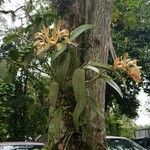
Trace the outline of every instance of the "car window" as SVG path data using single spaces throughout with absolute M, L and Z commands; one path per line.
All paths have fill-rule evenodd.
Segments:
M 107 139 L 108 150 L 143 150 L 145 149 L 135 143 L 129 140 L 125 139 L 113 139 L 109 138 L 111 139 Z

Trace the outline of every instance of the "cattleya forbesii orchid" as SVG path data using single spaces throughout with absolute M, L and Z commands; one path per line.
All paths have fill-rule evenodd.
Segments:
M 36 50 L 36 55 L 39 55 L 44 52 L 54 47 L 57 49 L 61 48 L 61 42 L 64 41 L 69 44 L 71 44 L 75 46 L 75 45 L 69 38 L 69 34 L 70 34 L 68 29 L 61 29 L 61 23 L 59 22 L 55 25 L 54 23 L 53 28 L 49 27 L 47 27 L 43 26 L 43 28 L 40 32 L 36 32 L 34 36 L 35 40 L 34 45 L 37 51 Z
M 114 61 L 114 69 L 118 69 L 124 71 L 125 73 L 126 71 L 128 75 L 133 78 L 134 81 L 138 83 L 141 82 L 141 69 L 142 67 L 137 65 L 138 60 L 136 59 L 132 60 L 129 58 L 127 53 L 125 53 L 122 59 L 122 57 L 120 58 L 116 58 Z
M 106 83 L 115 89 L 122 98 L 123 96 L 120 88 L 106 72 L 107 70 L 112 72 L 122 70 L 122 72 L 125 72 L 137 82 L 141 81 L 140 71 L 141 67 L 137 65 L 137 59 L 131 60 L 128 56 L 128 54 L 124 54 L 124 56 L 115 60 L 114 65 L 115 71 L 111 65 L 104 64 L 98 61 L 90 60 L 87 62 L 81 63 L 78 53 L 79 48 L 67 46 L 71 44 L 71 45 L 75 46 L 77 45 L 71 41 L 75 41 L 77 37 L 85 31 L 94 27 L 91 25 L 82 25 L 78 27 L 70 32 L 67 28 L 62 28 L 60 21 L 59 23 L 54 24 L 49 27 L 45 27 L 39 32 L 35 33 L 35 40 L 34 44 L 36 51 L 36 55 L 39 55 L 45 52 L 52 52 L 52 55 L 46 55 L 47 57 L 51 57 L 51 65 L 49 70 L 50 74 L 49 96 L 48 98 L 49 106 L 52 111 L 49 111 L 49 116 L 53 116 L 51 121 L 57 126 L 54 135 L 51 137 L 57 139 L 63 128 L 67 130 L 72 133 L 75 131 L 75 133 L 78 132 L 83 123 L 81 118 L 86 106 L 90 107 L 93 116 L 101 115 L 99 101 L 91 96 L 86 88 L 92 85 L 94 81 L 100 78 L 108 82 Z M 89 69 L 91 75 L 87 77 L 88 73 L 87 73 Z M 48 134 L 51 135 L 51 129 L 49 128 Z M 51 142 L 52 139 L 48 139 L 50 144 Z M 64 149 L 64 145 L 62 145 L 62 149 Z M 112 75 L 118 75 L 117 73 Z M 92 70 L 93 74 L 91 74 Z

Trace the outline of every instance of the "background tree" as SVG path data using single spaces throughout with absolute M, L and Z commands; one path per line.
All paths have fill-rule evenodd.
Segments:
M 142 88 L 148 92 L 149 86 L 149 82 L 148 77 L 147 79 L 149 73 L 147 65 L 149 64 L 149 51 L 148 53 L 149 45 L 149 37 L 146 36 L 149 34 L 149 19 L 148 19 L 146 14 L 148 14 L 149 8 L 148 10 L 149 5 L 148 1 L 136 1 L 136 5 L 133 0 L 132 2 L 128 1 L 116 1 L 113 13 L 113 18 L 112 16 L 113 21 L 112 26 L 112 35 L 114 46 L 118 55 L 122 53 L 127 52 L 134 58 L 138 58 L 140 59 L 139 63 L 142 64 L 143 72 L 143 78 L 144 82 L 141 84 L 137 85 L 128 78 L 126 81 L 126 89 L 123 85 L 121 87 L 124 97 L 123 99 L 118 96 L 117 95 L 114 90 L 109 87 L 107 87 L 106 98 L 106 112 L 114 110 L 114 112 L 118 117 L 117 113 L 124 115 L 125 115 L 130 118 L 134 118 L 138 115 L 137 112 L 139 106 L 139 102 L 136 97 L 139 92 L 141 87 Z M 115 120 L 117 123 L 117 118 Z M 117 131 L 116 134 L 118 135 Z M 107 130 L 109 130 L 108 127 Z M 111 128 L 110 131 L 111 133 Z

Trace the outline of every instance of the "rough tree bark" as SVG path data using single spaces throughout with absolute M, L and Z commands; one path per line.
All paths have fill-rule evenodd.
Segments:
M 79 13 L 79 18 L 82 19 L 78 22 L 83 22 L 83 18 L 86 23 L 93 24 L 94 26 L 93 31 L 92 29 L 87 40 L 91 45 L 92 46 L 88 51 L 86 55 L 86 61 L 93 60 L 99 61 L 106 64 L 108 59 L 108 52 L 110 48 L 111 43 L 110 42 L 110 37 L 111 21 L 111 17 L 113 5 L 113 0 L 78 0 Z M 97 80 L 93 86 L 89 88 L 90 93 L 93 97 L 99 101 L 100 109 L 101 107 L 100 113 L 101 111 L 102 116 L 97 116 L 94 120 L 90 120 L 99 128 L 99 130 L 95 129 L 90 129 L 90 137 L 88 143 L 93 146 L 92 147 L 93 150 L 98 150 L 96 149 L 104 150 L 106 149 L 105 138 L 105 122 L 104 118 L 105 98 L 105 85 L 106 87 L 104 80 Z
M 113 4 L 113 0 L 88 0 L 86 1 L 90 4 L 85 5 L 89 8 L 86 8 L 88 13 L 87 19 L 88 23 L 90 23 L 94 25 L 93 31 L 92 29 L 89 36 L 89 43 L 91 44 L 92 48 L 90 48 L 87 54 L 86 59 L 89 60 L 94 60 L 99 61 L 106 64 L 108 59 L 108 53 L 110 46 L 110 37 L 111 21 L 111 17 Z M 92 122 L 100 129 L 98 130 L 94 129 L 90 130 L 92 131 L 91 133 L 93 137 L 91 140 L 92 149 L 95 150 L 99 149 L 100 150 L 104 150 L 106 149 L 105 142 L 105 122 L 104 118 L 105 100 L 105 84 L 104 80 L 97 80 L 93 86 L 89 88 L 90 93 L 99 101 L 100 109 L 102 116 L 97 116 Z

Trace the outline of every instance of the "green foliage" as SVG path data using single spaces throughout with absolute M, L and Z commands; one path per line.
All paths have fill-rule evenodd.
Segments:
M 6 60 L 2 60 L 1 62 L 0 60 L 0 80 L 2 78 L 3 80 L 4 78 L 7 74 L 8 69 L 7 68 L 7 61 Z
M 19 35 L 16 33 L 10 33 L 12 34 L 8 34 L 5 38 L 4 36 L 3 40 L 5 44 L 9 44 L 13 42 L 11 41 L 16 41 L 17 40 Z
M 138 2 L 133 1 L 133 3 L 130 1 L 119 1 L 119 0 L 115 2 L 114 13 L 113 15 L 117 16 L 116 20 L 113 20 L 112 27 L 112 36 L 114 47 L 118 55 L 118 56 L 124 54 L 122 53 L 128 52 L 131 57 L 139 60 L 139 63 L 142 67 L 142 74 L 144 82 L 142 84 L 138 84 L 138 85 L 133 83 L 130 78 L 127 78 L 123 81 L 127 83 L 126 84 L 121 86 L 121 90 L 123 94 L 123 98 L 119 98 L 121 97 L 112 89 L 107 86 L 106 97 L 106 110 L 110 109 L 111 110 L 114 105 L 119 105 L 119 110 L 122 115 L 125 115 L 130 118 L 134 118 L 138 115 L 137 111 L 139 106 L 139 102 L 136 97 L 139 92 L 141 87 L 148 93 L 149 93 L 149 70 L 148 68 L 150 55 L 148 51 L 149 47 L 150 47 L 149 42 L 149 25 L 149 20 L 147 15 L 149 14 L 149 4 L 147 0 L 143 1 L 136 1 Z M 128 20 L 132 19 L 132 18 L 136 19 L 136 22 L 134 22 L 134 28 L 133 25 Z M 119 86 L 121 83 L 117 78 L 115 81 Z M 124 17 L 125 16 L 127 17 L 126 21 Z M 145 79 L 147 80 L 145 83 Z
M 114 9 L 112 17 L 113 24 L 116 26 L 118 25 L 120 26 L 124 26 L 126 29 L 131 28 L 133 29 L 136 25 L 137 23 L 137 16 L 136 12 L 137 10 L 140 6 L 142 2 L 141 0 L 131 0 L 125 1 L 127 0 L 116 0 L 115 2 Z
M 56 79 L 60 86 L 63 87 L 66 82 L 66 78 L 70 64 L 70 53 L 63 53 L 58 59 L 57 57 L 56 63 L 55 67 L 54 65 L 56 72 Z
M 119 93 L 121 97 L 123 97 L 120 87 L 114 82 L 110 76 L 106 75 L 101 73 L 99 69 L 98 69 L 99 68 L 103 69 L 105 69 L 113 71 L 113 70 L 112 66 L 100 63 L 92 62 L 91 62 L 84 66 L 85 69 L 89 69 L 97 73 L 98 75 L 99 73 L 99 77 L 100 77 L 104 80 L 113 88 Z M 96 67 L 97 67 L 99 67 L 97 68 Z
M 87 103 L 86 93 L 85 88 L 85 70 L 83 69 L 79 69 L 75 70 L 75 71 L 73 75 L 72 81 L 74 93 L 76 101 L 76 105 L 75 109 L 73 113 L 73 120 L 75 125 L 78 130 L 79 128 L 79 124 L 78 122 L 80 115 L 84 109 Z
M 89 65 L 99 68 L 110 70 L 112 71 L 113 69 L 111 65 L 104 64 L 100 62 L 92 62 L 92 61 L 88 63 Z
M 82 25 L 78 27 L 70 33 L 70 38 L 71 40 L 75 40 L 80 34 L 87 30 L 92 28 L 94 26 L 86 24 L 84 25 Z
M 59 51 L 52 55 L 52 59 L 53 61 L 60 55 L 68 48 L 66 47 L 68 46 L 64 45 L 59 49 Z
M 107 83 L 117 91 L 122 98 L 123 96 L 123 95 L 119 86 L 108 76 L 107 76 L 103 79 L 105 79 Z
M 60 132 L 61 126 L 62 126 L 61 123 L 62 112 L 61 109 L 57 109 L 54 113 L 53 121 L 54 127 L 53 129 L 54 133 L 54 137 L 55 135 L 54 139 L 58 138 L 58 136 Z
M 112 112 L 109 114 L 107 114 L 106 119 L 106 127 L 107 135 L 120 136 L 129 138 L 133 138 L 134 132 L 134 131 L 137 127 L 132 120 L 133 119 L 130 119 L 123 115 L 124 116 L 120 115 L 117 111 L 117 115 L 116 112 Z
M 9 101 L 7 99 L 12 96 L 13 96 L 13 89 L 12 85 L 11 85 L 4 83 L 1 79 L 0 82 L 0 121 L 1 119 L 0 128 L 0 141 L 4 141 L 8 139 L 7 138 L 10 132 L 9 131 L 9 126 L 8 121 L 9 123 L 9 117 L 11 116 L 12 112 L 12 110 L 9 104 Z
M 49 95 L 49 99 L 50 103 L 52 106 L 52 107 L 56 108 L 56 106 L 58 98 L 59 86 L 57 82 L 54 82 L 50 84 L 49 88 L 50 90 Z
M 49 117 L 50 121 L 49 119 L 48 130 L 48 137 L 47 144 L 48 142 L 48 147 L 52 147 L 53 143 L 58 139 L 59 139 L 61 135 L 62 123 L 61 116 L 62 118 L 62 112 L 61 108 L 59 108 L 55 110 L 52 109 L 54 108 L 50 108 L 49 111 L 49 115 L 50 113 Z

